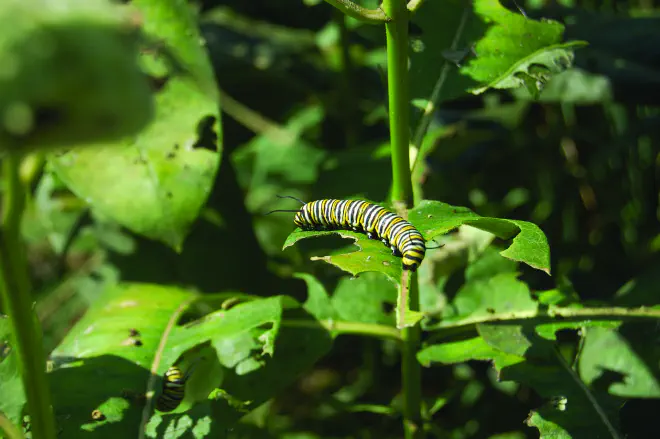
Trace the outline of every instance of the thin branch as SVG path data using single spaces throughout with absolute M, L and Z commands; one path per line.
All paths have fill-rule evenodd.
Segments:
M 555 322 L 559 320 L 563 322 L 571 321 L 594 320 L 631 320 L 660 319 L 660 310 L 646 307 L 634 308 L 611 307 L 607 308 L 551 308 L 547 310 L 529 310 L 471 317 L 456 321 L 442 322 L 432 327 L 426 329 L 426 331 L 433 331 L 435 336 L 439 337 L 456 333 L 471 331 L 476 324 L 489 323 L 501 323 L 534 320 L 539 320 L 539 324 L 547 322 Z
M 370 10 L 372 9 L 367 9 L 360 6 L 350 0 L 324 0 L 328 3 L 341 11 L 345 14 L 366 23 L 374 24 L 378 24 L 390 21 L 390 19 L 381 8 Z

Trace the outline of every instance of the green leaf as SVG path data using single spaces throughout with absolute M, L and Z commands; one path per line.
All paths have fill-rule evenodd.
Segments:
M 486 23 L 493 23 L 485 35 L 474 47 L 476 56 L 461 68 L 461 73 L 469 76 L 483 85 L 472 89 L 473 93 L 478 94 L 490 88 L 513 88 L 525 85 L 533 95 L 538 95 L 551 76 L 564 70 L 571 66 L 573 59 L 572 49 L 586 45 L 586 42 L 580 41 L 561 43 L 564 26 L 560 23 L 548 20 L 538 21 L 508 10 L 501 5 L 498 0 L 479 0 L 474 3 L 475 11 Z
M 532 298 L 529 289 L 525 283 L 516 279 L 518 273 L 502 273 L 485 280 L 477 280 L 466 283 L 458 292 L 451 305 L 449 313 L 445 319 L 454 319 L 467 317 L 476 318 L 490 316 L 497 314 L 502 315 L 513 312 L 529 311 L 533 313 L 537 310 L 537 304 Z
M 16 425 L 21 426 L 23 409 L 26 402 L 17 356 L 13 351 L 11 340 L 12 339 L 10 323 L 8 318 L 0 314 L 0 396 L 0 412 Z
M 470 339 L 452 342 L 437 344 L 426 347 L 417 353 L 417 358 L 420 363 L 425 366 L 429 366 L 433 363 L 452 364 L 461 363 L 473 360 L 480 360 L 484 361 L 492 359 L 495 355 L 495 351 L 482 337 L 476 337 Z
M 623 326 L 618 331 L 606 328 L 593 327 L 586 329 L 579 365 L 579 372 L 586 384 L 591 386 L 598 385 L 613 395 L 630 398 L 660 398 L 660 349 L 656 342 L 649 345 L 647 337 L 639 341 L 639 335 L 644 333 L 654 336 L 657 340 L 658 332 L 654 324 L 650 327 L 642 328 L 638 326 L 636 331 L 628 330 Z
M 306 282 L 308 294 L 307 299 L 303 305 L 304 309 L 318 319 L 332 319 L 337 317 L 337 314 L 324 286 L 312 275 L 304 273 L 297 273 L 293 276 Z
M 513 239 L 511 245 L 499 254 L 509 259 L 526 263 L 535 268 L 550 272 L 549 247 L 545 236 L 538 226 L 524 221 L 481 217 L 467 208 L 452 206 L 441 202 L 424 200 L 418 206 L 409 211 L 408 219 L 424 236 L 428 241 L 441 234 L 446 233 L 464 224 L 490 232 L 504 239 Z M 377 240 L 370 240 L 363 234 L 350 231 L 303 231 L 298 228 L 288 236 L 283 246 L 283 250 L 302 239 L 338 233 L 341 237 L 354 239 L 359 251 L 347 252 L 342 250 L 328 256 L 311 258 L 315 260 L 323 260 L 355 276 L 360 273 L 371 271 L 381 272 L 394 282 L 399 284 L 402 270 L 401 259 L 392 255 L 390 249 Z
M 395 285 L 379 273 L 367 272 L 356 278 L 345 277 L 341 279 L 331 299 L 334 308 L 340 319 L 347 321 L 370 323 L 378 323 L 391 325 L 395 322 L 392 310 L 396 301 L 397 293 Z M 385 312 L 384 306 L 390 307 L 390 312 Z
M 104 0 L 67 0 L 55 3 L 39 0 L 10 0 L 0 3 L 0 57 L 3 61 L 0 72 L 0 152 L 10 149 L 26 150 L 35 148 L 62 147 L 113 140 L 136 133 L 148 123 L 153 114 L 152 91 L 137 62 L 138 42 L 134 17 L 129 10 Z
M 173 71 L 163 79 L 164 84 L 156 96 L 156 119 L 137 136 L 115 143 L 107 143 L 92 149 L 73 150 L 51 158 L 51 162 L 60 177 L 76 195 L 83 199 L 99 214 L 112 219 L 135 232 L 163 242 L 179 251 L 188 230 L 210 193 L 220 159 L 220 115 L 215 93 L 213 74 L 203 47 L 199 45 L 199 33 L 187 4 L 173 1 L 150 1 L 133 2 L 140 6 L 149 35 L 165 42 L 175 58 L 185 67 L 186 75 Z
M 534 268 L 544 271 L 549 274 L 550 266 L 550 257 L 547 239 L 539 227 L 526 221 L 481 217 L 467 208 L 453 206 L 437 201 L 424 200 L 416 207 L 410 211 L 408 219 L 424 236 L 428 241 L 463 224 L 490 232 L 503 239 L 513 239 L 511 245 L 500 254 L 505 257 L 512 260 L 525 263 Z
M 400 258 L 393 256 L 390 249 L 377 240 L 370 240 L 363 234 L 350 231 L 327 231 L 323 232 L 311 231 L 303 231 L 298 228 L 288 236 L 283 246 L 283 250 L 302 239 L 333 234 L 338 234 L 342 237 L 353 239 L 358 251 L 348 252 L 338 251 L 329 256 L 313 257 L 312 260 L 322 260 L 335 266 L 355 276 L 361 273 L 373 271 L 383 273 L 394 283 L 400 282 L 402 267 Z
M 292 299 L 280 296 L 245 302 L 226 310 L 216 311 L 182 325 L 178 321 L 198 296 L 184 290 L 145 284 L 126 284 L 106 292 L 72 330 L 52 355 L 56 366 L 51 374 L 56 413 L 70 415 L 60 423 L 66 437 L 74 437 L 82 430 L 95 432 L 98 437 L 111 437 L 135 435 L 142 418 L 144 394 L 148 390 L 155 391 L 156 399 L 160 393 L 160 377 L 169 366 L 176 362 L 186 369 L 197 363 L 186 387 L 186 401 L 175 411 L 185 411 L 192 407 L 192 412 L 162 415 L 168 419 L 178 419 L 198 413 L 198 421 L 210 413 L 222 419 L 223 429 L 243 416 L 245 411 L 256 407 L 294 379 L 303 370 L 291 363 L 286 374 L 281 370 L 292 354 L 279 352 L 279 346 L 301 348 L 300 344 L 315 338 L 318 344 L 307 353 L 299 353 L 299 367 L 308 367 L 328 349 L 331 341 L 327 331 L 310 329 L 310 336 L 301 336 L 300 331 L 288 331 L 288 340 L 280 340 L 280 321 L 284 308 L 299 307 Z M 229 405 L 226 399 L 212 400 L 206 398 L 221 384 L 233 396 L 231 389 L 239 389 L 238 400 L 246 403 Z M 256 374 L 268 377 L 277 375 L 281 381 L 277 386 L 267 387 L 254 386 L 253 378 Z M 97 408 L 107 418 L 102 421 L 91 421 L 90 414 Z M 156 379 L 150 380 L 150 370 L 155 371 Z M 168 428 L 168 422 L 160 425 L 162 429 Z

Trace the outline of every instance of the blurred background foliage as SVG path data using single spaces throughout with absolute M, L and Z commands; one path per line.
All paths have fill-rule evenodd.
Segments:
M 305 199 L 363 197 L 372 200 L 386 200 L 391 176 L 387 138 L 384 30 L 346 18 L 320 0 L 207 0 L 194 3 L 222 95 L 223 157 L 207 203 L 178 254 L 165 244 L 141 237 L 87 210 L 85 202 L 72 194 L 48 165 L 43 169 L 37 156 L 22 169 L 33 188 L 24 230 L 37 297 L 37 310 L 50 352 L 107 285 L 122 280 L 182 286 L 204 293 L 235 291 L 263 296 L 288 294 L 302 300 L 306 297 L 306 283 L 290 276 L 297 272 L 313 273 L 336 296 L 359 293 L 339 270 L 308 258 L 347 244 L 336 237 L 308 240 L 282 252 L 282 244 L 293 228 L 292 214 L 262 215 L 272 209 L 296 207 L 275 196 L 282 193 Z M 576 51 L 575 67 L 553 78 L 536 102 L 524 88 L 471 95 L 449 92 L 431 121 L 432 134 L 420 179 L 424 197 L 470 208 L 481 215 L 533 221 L 546 233 L 552 250 L 552 278 L 523 266 L 517 267 L 533 291 L 558 287 L 587 301 L 631 306 L 657 304 L 660 275 L 660 92 L 660 5 L 652 0 L 562 1 L 502 2 L 513 12 L 520 6 L 529 17 L 550 17 L 566 24 L 565 39 L 587 40 L 589 46 Z M 349 336 L 336 339 L 333 349 L 288 391 L 256 411 L 231 433 L 234 437 L 331 438 L 397 438 L 401 419 L 378 411 L 396 397 L 400 384 L 398 356 L 391 342 Z M 452 438 L 535 438 L 539 433 L 521 424 L 531 410 L 543 400 L 527 386 L 498 381 L 487 363 L 470 362 L 451 367 L 424 369 L 424 395 L 435 395 L 435 417 Z M 657 400 L 631 399 L 622 410 L 622 430 L 629 438 L 651 437 L 647 420 L 660 410 Z M 467 273 L 446 269 L 448 274 L 432 287 L 452 299 Z M 499 267 L 508 264 L 495 251 L 481 256 Z M 423 27 L 413 18 L 411 36 L 423 36 Z M 566 332 L 564 343 L 571 347 L 577 336 Z M 383 298 L 383 310 L 371 309 L 375 314 L 392 311 Z M 362 0 L 362 6 L 376 7 L 375 0 Z M 378 288 L 386 298 L 389 283 Z M 362 275 L 360 282 L 381 282 Z M 443 304 L 426 303 L 427 310 Z

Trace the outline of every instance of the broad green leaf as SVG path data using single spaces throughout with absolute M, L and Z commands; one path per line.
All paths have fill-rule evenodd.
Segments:
M 543 90 L 538 99 L 541 102 L 571 103 L 581 105 L 598 104 L 602 102 L 611 102 L 613 99 L 613 93 L 611 80 L 604 75 L 591 73 L 577 68 L 571 68 L 552 77 Z M 517 98 L 523 100 L 529 98 L 529 92 L 521 88 L 511 91 Z
M 177 250 L 181 248 L 190 224 L 194 221 L 211 190 L 220 159 L 220 115 L 214 85 L 213 73 L 203 47 L 199 43 L 200 37 L 193 17 L 186 2 L 148 0 L 135 2 L 143 16 L 147 35 L 164 42 L 179 64 L 183 65 L 183 74 L 172 67 L 162 80 L 163 85 L 156 95 L 156 115 L 151 124 L 137 136 L 114 143 L 107 143 L 92 149 L 72 150 L 50 159 L 59 176 L 75 194 L 87 202 L 97 213 L 114 220 L 135 232 L 163 242 Z M 154 67 L 161 59 L 154 60 L 150 54 L 145 53 L 142 58 L 153 75 L 162 76 L 161 67 Z
M 408 219 L 424 236 L 428 241 L 439 235 L 444 234 L 464 224 L 490 232 L 504 239 L 513 239 L 511 245 L 499 254 L 509 259 L 526 263 L 535 268 L 549 272 L 549 249 L 545 235 L 536 225 L 523 221 L 481 217 L 467 208 L 452 206 L 441 202 L 424 200 L 420 205 L 409 211 Z M 350 231 L 303 231 L 298 228 L 288 236 L 283 246 L 283 250 L 302 239 L 338 233 L 341 237 L 354 239 L 359 250 L 348 253 L 341 251 L 329 256 L 312 258 L 326 261 L 353 275 L 369 271 L 375 271 L 383 273 L 395 283 L 399 283 L 401 276 L 401 259 L 392 255 L 390 250 L 377 240 L 369 240 L 366 235 Z
M 503 239 L 512 239 L 511 245 L 500 253 L 505 257 L 512 260 L 525 263 L 532 267 L 549 273 L 550 267 L 550 257 L 547 239 L 539 227 L 526 221 L 481 217 L 467 208 L 452 206 L 441 202 L 425 200 L 410 211 L 408 219 L 424 236 L 428 241 L 463 224 L 490 232 Z
M 147 79 L 142 73 L 137 62 L 138 44 L 134 12 L 105 0 L 65 0 L 55 3 L 43 0 L 4 0 L 0 5 L 0 57 L 3 61 L 0 70 L 0 153 L 10 149 L 26 150 L 36 148 L 63 147 L 108 141 L 135 134 L 148 123 L 153 114 L 152 93 Z
M 304 309 L 313 315 L 316 319 L 332 319 L 337 317 L 337 313 L 325 288 L 314 276 L 304 273 L 297 273 L 293 276 L 306 282 L 307 288 L 307 299 L 303 305 Z
M 353 239 L 358 250 L 347 253 L 342 251 L 334 252 L 331 256 L 313 257 L 312 260 L 323 260 L 355 276 L 361 273 L 373 271 L 383 273 L 394 283 L 400 282 L 402 268 L 401 259 L 393 256 L 390 249 L 377 240 L 370 240 L 363 234 L 350 231 L 303 231 L 297 228 L 286 240 L 283 246 L 283 250 L 302 239 L 333 234 L 338 234 L 342 237 Z
M 433 363 L 451 364 L 460 363 L 472 360 L 479 360 L 486 361 L 492 359 L 495 355 L 495 350 L 480 337 L 476 337 L 470 339 L 431 345 L 421 350 L 417 353 L 417 358 L 420 363 L 425 366 L 429 366 Z
M 537 304 L 532 298 L 529 289 L 525 283 L 516 279 L 518 273 L 501 273 L 489 279 L 472 281 L 465 284 L 458 292 L 450 306 L 446 318 L 456 319 L 468 316 L 474 318 L 497 315 L 503 315 L 514 312 L 536 312 Z
M 395 285 L 379 273 L 367 272 L 356 278 L 345 277 L 341 279 L 331 299 L 332 304 L 338 315 L 342 320 L 369 323 L 393 324 L 394 317 L 391 311 L 394 307 L 396 300 L 397 293 Z M 390 312 L 385 311 L 384 306 L 390 307 Z
M 67 336 L 63 342 L 53 353 L 55 368 L 51 374 L 57 414 L 73 414 L 60 423 L 67 437 L 76 437 L 84 431 L 93 431 L 100 437 L 133 436 L 140 426 L 145 392 L 153 390 L 155 399 L 160 395 L 160 377 L 169 366 L 176 362 L 186 368 L 196 365 L 186 389 L 186 400 L 176 411 L 183 411 L 194 405 L 191 412 L 157 415 L 168 420 L 159 427 L 165 429 L 187 416 L 197 420 L 189 426 L 192 430 L 210 409 L 214 418 L 221 416 L 224 428 L 250 410 L 274 395 L 275 391 L 293 380 L 302 370 L 293 366 L 283 375 L 282 364 L 289 360 L 290 353 L 280 354 L 275 345 L 289 346 L 306 340 L 298 331 L 296 340 L 279 340 L 280 322 L 283 309 L 298 306 L 294 300 L 281 296 L 245 302 L 226 310 L 216 311 L 182 325 L 177 322 L 198 296 L 184 290 L 145 284 L 126 284 L 106 292 Z M 330 338 L 324 330 L 311 330 L 309 337 L 320 337 L 328 343 L 321 343 L 308 354 L 300 354 L 299 364 L 310 365 L 329 348 Z M 216 400 L 206 399 L 220 383 L 223 387 L 242 389 L 238 399 L 245 404 L 227 405 L 232 395 Z M 281 381 L 280 387 L 254 388 L 242 381 L 252 379 L 258 368 L 261 376 L 278 375 Z M 102 421 L 92 421 L 89 414 L 97 408 L 107 418 Z M 249 374 L 244 374 L 246 364 L 251 367 Z M 152 369 L 156 379 L 150 379 Z
M 461 68 L 461 73 L 467 75 L 482 85 L 472 89 L 472 93 L 481 93 L 490 88 L 513 88 L 525 85 L 532 95 L 537 95 L 551 76 L 564 70 L 572 65 L 574 48 L 587 45 L 581 41 L 561 43 L 564 27 L 561 23 L 548 20 L 538 21 L 508 10 L 502 6 L 498 0 L 477 0 L 474 4 L 475 13 L 491 25 L 482 39 L 475 44 L 474 51 L 477 55 Z
M 26 402 L 17 356 L 13 349 L 11 341 L 12 340 L 10 323 L 7 317 L 0 314 L 0 411 L 12 422 L 17 426 L 21 426 L 23 409 Z
M 517 263 L 504 257 L 495 249 L 491 247 L 489 247 L 484 250 L 482 255 L 468 265 L 465 269 L 465 278 L 467 283 L 476 280 L 485 280 L 499 274 L 508 272 L 513 273 L 517 271 Z
M 594 327 L 587 328 L 579 363 L 580 374 L 585 382 L 591 386 L 600 385 L 601 388 L 616 396 L 631 398 L 660 398 L 660 349 L 656 343 L 648 343 L 649 336 L 658 338 L 657 325 L 649 325 L 645 327 L 637 326 L 635 331 L 631 330 L 626 331 L 626 325 L 616 330 L 606 328 Z M 639 337 L 644 332 L 648 332 L 648 336 Z

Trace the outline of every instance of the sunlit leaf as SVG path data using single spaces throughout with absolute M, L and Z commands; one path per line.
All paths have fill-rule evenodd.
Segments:
M 500 253 L 505 257 L 515 261 L 526 263 L 532 267 L 549 273 L 550 265 L 550 257 L 547 239 L 539 227 L 532 223 L 526 221 L 481 217 L 467 208 L 453 206 L 440 202 L 427 200 L 422 202 L 410 211 L 408 219 L 424 236 L 428 241 L 461 225 L 466 224 L 490 232 L 503 239 L 512 239 L 511 245 Z
M 482 39 L 475 44 L 474 51 L 476 56 L 461 68 L 461 73 L 471 77 L 483 85 L 473 88 L 472 93 L 480 93 L 490 88 L 511 88 L 526 86 L 532 95 L 538 95 L 551 76 L 562 71 L 571 66 L 573 59 L 573 49 L 587 44 L 582 41 L 561 43 L 564 27 L 561 23 L 548 20 L 538 21 L 508 10 L 502 6 L 498 0 L 479 0 L 474 3 L 475 13 L 491 25 Z
M 177 322 L 198 296 L 180 289 L 143 284 L 126 284 L 106 292 L 67 336 L 61 345 L 53 352 L 54 370 L 51 374 L 57 414 L 71 414 L 60 425 L 70 436 L 81 430 L 93 430 L 102 438 L 136 431 L 140 425 L 148 383 L 158 398 L 160 379 L 150 380 L 152 368 L 159 377 L 171 365 L 176 362 L 186 368 L 196 364 L 187 394 L 188 406 L 195 403 L 213 411 L 218 404 L 216 416 L 221 416 L 224 425 L 234 422 L 250 409 L 272 396 L 283 385 L 293 380 L 302 369 L 292 365 L 284 375 L 281 368 L 291 357 L 285 350 L 320 336 L 326 343 L 317 342 L 317 347 L 308 354 L 300 354 L 299 367 L 309 367 L 330 346 L 330 339 L 324 330 L 312 330 L 308 337 L 291 332 L 280 341 L 280 322 L 283 309 L 298 306 L 294 300 L 280 296 L 241 303 L 227 310 L 216 311 L 182 325 Z M 206 397 L 220 384 L 233 396 L 232 389 L 238 389 L 237 399 L 245 402 L 245 406 L 227 405 L 226 400 L 210 401 Z M 282 384 L 258 389 L 252 385 L 255 374 L 264 377 L 278 376 Z M 106 418 L 102 421 L 92 421 L 90 415 L 93 410 L 100 410 Z M 242 372 L 248 362 L 252 364 L 249 375 Z M 281 344 L 286 353 L 280 354 L 278 350 Z M 177 419 L 186 414 L 174 414 Z M 197 401 L 189 398 L 196 395 Z
M 156 96 L 156 113 L 154 121 L 143 131 L 133 138 L 84 150 L 72 150 L 51 159 L 57 173 L 73 192 L 88 203 L 96 212 L 114 220 L 135 232 L 163 242 L 176 249 L 180 249 L 191 223 L 197 216 L 211 189 L 220 160 L 220 115 L 215 92 L 213 74 L 203 47 L 199 45 L 199 36 L 193 16 L 185 3 L 146 0 L 132 3 L 139 7 L 144 18 L 147 34 L 164 42 L 182 67 L 171 67 L 161 79 L 163 83 Z M 142 56 L 153 75 L 160 77 L 164 74 L 156 61 L 165 62 L 146 51 Z

